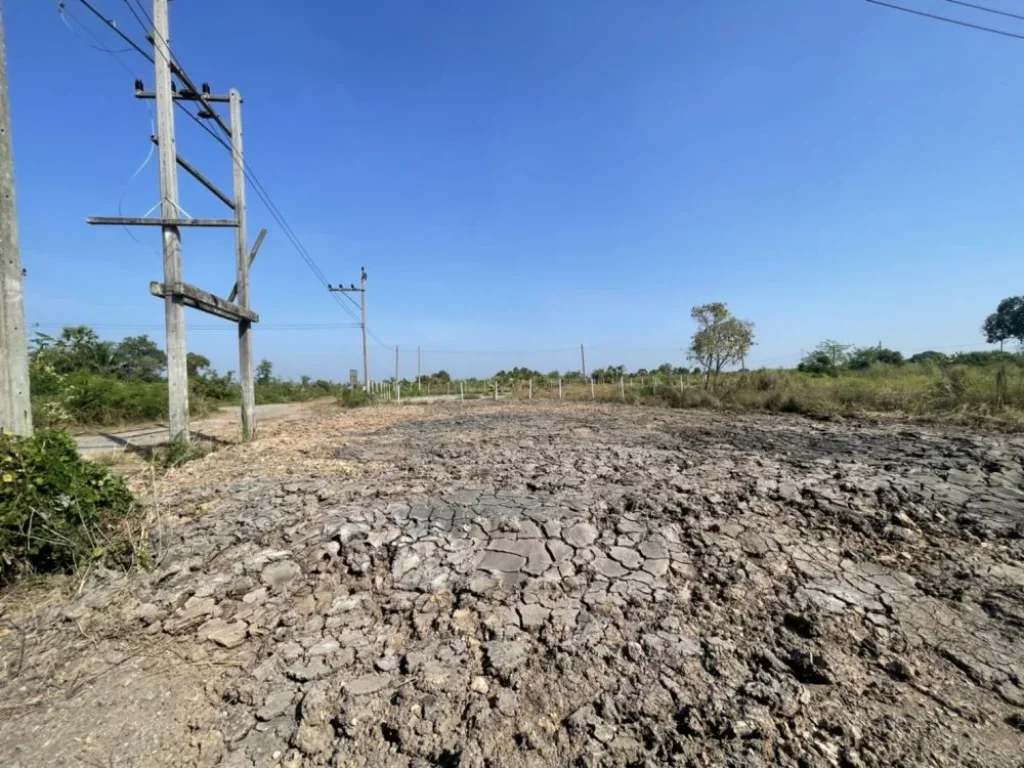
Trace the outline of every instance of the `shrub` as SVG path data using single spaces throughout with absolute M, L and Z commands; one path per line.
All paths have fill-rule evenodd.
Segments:
M 368 405 L 370 401 L 370 397 L 363 389 L 357 388 L 347 388 L 342 389 L 338 397 L 338 403 L 343 407 L 359 407 Z
M 87 563 L 99 560 L 127 565 L 132 559 L 131 535 L 139 508 L 123 482 L 103 467 L 83 460 L 77 453 L 74 442 L 66 433 L 43 429 L 30 439 L 0 433 L 0 583 L 26 573 L 69 572 Z

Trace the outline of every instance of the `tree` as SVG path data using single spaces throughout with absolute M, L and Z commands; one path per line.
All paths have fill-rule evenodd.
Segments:
M 810 373 L 835 375 L 836 369 L 832 362 L 832 358 L 827 353 L 819 349 L 815 349 L 808 353 L 801 361 L 798 366 L 798 371 Z
M 271 362 L 265 359 L 260 361 L 256 368 L 255 375 L 256 383 L 264 385 L 271 383 L 273 379 L 273 367 Z
M 983 324 L 982 329 L 988 343 L 999 343 L 1001 351 L 1004 342 L 1010 339 L 1015 339 L 1024 345 L 1024 295 L 1003 299 L 998 305 L 995 313 L 988 316 Z
M 740 320 L 730 313 L 725 303 L 716 302 L 695 307 L 691 311 L 691 317 L 698 323 L 698 330 L 694 333 L 688 353 L 691 360 L 698 362 L 703 369 L 705 389 L 717 383 L 719 374 L 725 366 L 743 361 L 753 344 L 754 335 L 752 322 Z
M 925 363 L 942 364 L 948 362 L 948 356 L 941 352 L 930 350 L 912 355 L 908 360 L 909 363 Z
M 166 354 L 146 335 L 127 337 L 117 344 L 113 354 L 113 359 L 118 375 L 126 379 L 146 381 L 156 381 L 161 379 L 167 363 Z
M 210 368 L 210 360 L 204 356 L 198 353 L 188 352 L 186 358 L 187 373 L 190 378 L 204 375 Z
M 905 361 L 901 352 L 883 347 L 863 347 L 854 350 L 848 361 L 847 366 L 855 370 L 864 370 L 877 363 L 898 366 L 903 365 Z
M 827 339 L 820 343 L 809 353 L 803 358 L 798 366 L 798 370 L 813 373 L 826 373 L 834 375 L 840 366 L 844 365 L 849 360 L 850 352 L 852 345 L 844 344 L 832 339 Z

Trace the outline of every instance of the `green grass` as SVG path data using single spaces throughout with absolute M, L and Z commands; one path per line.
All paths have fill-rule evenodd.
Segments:
M 894 366 L 879 364 L 864 370 L 843 371 L 837 376 L 809 374 L 791 370 L 767 370 L 722 374 L 716 386 L 706 390 L 691 376 L 680 387 L 679 377 L 626 381 L 623 390 L 618 383 L 595 385 L 593 399 L 589 384 L 579 382 L 563 383 L 563 400 L 617 402 L 722 410 L 787 412 L 823 416 L 833 415 L 888 414 L 917 417 L 993 418 L 1017 422 L 1024 420 L 1024 365 L 1015 361 L 984 366 L 939 366 L 925 363 Z M 534 380 L 534 399 L 558 399 L 557 380 Z M 502 394 L 525 400 L 530 392 L 527 382 L 501 388 Z

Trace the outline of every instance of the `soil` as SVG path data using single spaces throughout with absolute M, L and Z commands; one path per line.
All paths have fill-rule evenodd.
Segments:
M 268 426 L 256 444 L 227 448 L 157 479 L 135 478 L 163 521 L 152 537 L 157 566 L 143 573 L 93 572 L 74 593 L 6 597 L 0 617 L 0 763 L 6 766 L 550 766 L 1023 766 L 1024 744 L 1024 437 L 933 426 L 540 403 L 473 403 L 361 409 Z

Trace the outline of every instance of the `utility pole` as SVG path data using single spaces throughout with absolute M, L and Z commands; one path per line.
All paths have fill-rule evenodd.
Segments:
M 249 290 L 249 254 L 246 225 L 246 184 L 244 171 L 242 119 L 241 114 L 241 96 L 237 89 L 232 88 L 229 92 L 233 167 L 233 187 L 236 221 L 236 302 L 244 309 L 250 309 Z M 241 385 L 241 412 L 242 440 L 247 441 L 256 438 L 255 386 L 254 382 L 252 324 L 249 320 L 241 319 L 238 323 L 239 363 L 239 377 Z
M 582 375 L 585 380 L 586 377 L 586 370 L 585 355 L 584 346 L 581 342 L 580 349 L 581 355 L 581 359 Z
M 341 293 L 351 301 L 347 294 L 352 293 L 360 293 L 361 298 L 359 306 L 361 313 L 361 320 L 364 374 L 364 388 L 366 392 L 370 393 L 370 387 L 367 340 L 366 286 L 367 280 L 367 275 L 365 268 L 361 267 L 361 281 L 359 289 L 353 283 L 348 287 L 339 284 L 336 288 L 328 284 L 328 291 Z M 396 380 L 397 378 L 397 346 L 396 348 Z
M 2 9 L 0 7 L 0 432 L 9 431 L 22 436 L 31 436 L 33 431 L 30 397 L 27 342 L 24 318 L 23 279 L 16 215 L 12 141 L 10 131 L 10 117 Z
M 417 350 L 417 391 L 419 392 L 421 385 L 421 349 L 418 345 Z
M 208 83 L 197 86 L 172 55 L 169 32 L 168 0 L 153 0 L 152 34 L 146 36 L 154 45 L 154 92 L 145 91 L 142 80 L 135 80 L 135 98 L 156 100 L 157 136 L 152 139 L 158 145 L 161 200 L 160 217 L 87 217 L 88 224 L 127 226 L 159 226 L 162 233 L 164 281 L 150 283 L 150 294 L 165 301 L 169 424 L 170 440 L 175 443 L 189 442 L 187 353 L 184 308 L 189 307 L 238 324 L 243 438 L 250 439 L 256 434 L 252 356 L 252 325 L 259 322 L 259 316 L 251 310 L 249 272 L 267 231 L 262 230 L 250 252 L 246 246 L 245 171 L 242 146 L 241 97 L 233 88 L 229 95 L 213 94 Z M 236 228 L 236 283 L 226 300 L 183 281 L 180 227 Z M 226 194 L 177 152 L 174 117 L 175 101 L 196 103 L 200 108 L 194 117 L 214 121 L 225 135 L 231 138 L 234 196 Z M 177 169 L 179 165 L 233 212 L 232 218 L 212 219 L 193 218 L 183 212 L 178 204 Z M 228 125 L 214 107 L 215 103 L 230 104 L 232 126 Z M 115 28 L 113 22 L 100 16 L 110 27 Z M 176 87 L 173 76 L 181 82 Z
M 399 380 L 399 348 L 396 344 L 395 351 L 395 370 L 394 377 L 396 384 Z
M 161 217 L 167 221 L 181 218 L 178 200 L 177 163 L 169 29 L 168 0 L 153 0 L 153 25 L 154 63 L 161 201 Z M 183 297 L 168 289 L 165 297 L 165 313 L 170 437 L 172 442 L 189 442 L 187 359 Z M 164 286 L 174 286 L 183 282 L 180 229 L 176 226 L 163 224 L 162 229 Z

